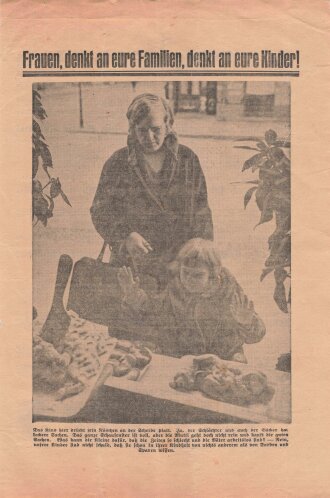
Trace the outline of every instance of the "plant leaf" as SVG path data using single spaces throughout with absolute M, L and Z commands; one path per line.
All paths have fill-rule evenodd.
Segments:
M 40 100 L 37 97 L 33 99 L 33 115 L 39 119 L 43 120 L 44 119 L 48 116 L 47 115 L 44 109 Z
M 274 130 L 270 129 L 271 130 L 266 131 L 265 136 L 265 140 L 268 145 L 273 145 L 277 139 L 277 134 Z
M 272 208 L 276 210 L 276 211 L 289 212 L 290 210 L 290 206 L 291 202 L 290 197 L 290 192 L 287 192 L 287 190 L 283 188 L 284 189 L 278 188 L 280 189 L 274 189 L 273 192 L 271 203 Z
M 32 214 L 42 221 L 42 218 L 47 215 L 48 206 L 48 202 L 44 197 L 40 191 L 36 190 L 33 191 L 32 202 Z
M 289 184 L 290 182 L 290 178 L 286 176 L 285 177 L 278 179 L 274 181 L 275 186 L 277 186 L 277 187 L 286 183 Z
M 271 204 L 271 200 L 272 192 L 269 192 L 265 197 L 263 201 L 263 203 L 261 215 L 259 222 L 254 228 L 262 224 L 272 220 L 273 216 L 273 209 L 270 204 Z
M 46 228 L 48 219 L 47 214 L 45 215 L 40 215 L 38 216 L 38 220 L 42 222 L 42 223 Z
M 259 165 L 264 157 L 266 155 L 262 152 L 253 156 L 246 161 L 244 163 L 242 170 L 242 172 L 257 165 Z
M 50 217 L 53 215 L 54 203 L 53 199 L 47 195 L 45 196 L 47 197 L 49 201 L 48 214 L 47 212 L 49 218 Z
M 278 140 L 274 142 L 274 145 L 278 147 L 291 148 L 291 143 L 290 141 L 282 140 Z
M 33 120 L 33 131 L 38 137 L 38 138 L 40 137 L 44 139 L 45 141 L 45 138 L 42 133 L 41 130 L 40 126 L 34 118 Z
M 281 266 L 276 268 L 274 274 L 276 282 L 277 283 L 283 283 L 287 277 L 288 276 L 288 272 L 285 270 L 283 266 Z
M 260 141 L 260 138 L 258 137 L 243 137 L 235 139 L 235 142 L 243 142 L 247 141 L 245 142 L 251 141 L 256 142 Z
M 69 200 L 65 194 L 64 193 L 62 189 L 60 192 L 60 193 L 65 203 L 66 202 L 71 208 L 72 206 Z
M 270 221 L 273 219 L 273 213 L 271 209 L 264 208 L 261 214 L 261 216 L 259 222 L 254 228 L 258 227 L 260 225 Z
M 270 192 L 269 188 L 267 188 L 262 182 L 259 186 L 257 191 L 256 192 L 255 197 L 257 205 L 260 211 L 262 211 L 264 206 L 265 201 Z
M 259 149 L 253 147 L 247 146 L 234 146 L 234 148 L 249 150 L 259 151 Z
M 282 283 L 278 283 L 280 284 L 276 284 L 273 297 L 280 310 L 285 313 L 288 313 L 288 309 L 286 296 L 284 284 Z
M 42 165 L 44 170 L 47 172 L 47 168 L 51 168 L 53 167 L 52 158 L 51 154 L 47 145 L 43 144 L 41 148 L 40 149 L 40 154 L 42 158 L 43 165 Z
M 264 268 L 262 271 L 260 278 L 261 283 L 262 282 L 266 276 L 274 270 L 274 268 Z
M 263 151 L 267 151 L 268 149 L 267 145 L 263 142 L 259 142 L 256 144 L 259 150 Z
M 35 177 L 38 171 L 38 166 L 39 162 L 38 157 L 39 157 L 37 153 L 35 148 L 33 146 L 32 151 L 32 178 L 36 178 Z
M 250 180 L 250 181 L 234 182 L 230 182 L 230 184 L 250 184 L 259 185 L 260 181 L 258 180 Z
M 43 191 L 42 185 L 40 181 L 36 179 L 33 179 L 32 185 L 32 189 L 33 195 L 37 196 L 42 195 L 42 189 Z
M 249 202 L 253 194 L 257 189 L 259 187 L 252 187 L 245 193 L 244 200 L 244 207 L 246 210 L 247 205 Z
M 61 184 L 58 178 L 57 179 L 53 178 L 51 179 L 50 194 L 51 198 L 55 198 L 56 197 L 60 194 L 61 190 Z
M 280 162 L 285 156 L 284 153 L 281 148 L 277 147 L 271 147 L 269 150 L 269 158 L 276 163 Z

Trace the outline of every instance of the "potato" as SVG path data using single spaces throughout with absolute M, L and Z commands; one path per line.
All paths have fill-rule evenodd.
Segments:
M 126 378 L 129 380 L 131 380 L 135 381 L 139 378 L 140 374 L 140 370 L 136 368 L 134 368 L 127 374 Z
M 243 376 L 242 379 L 243 384 L 249 389 L 253 395 L 260 395 L 263 391 L 265 388 L 267 384 L 267 378 L 265 375 L 258 372 L 259 373 L 251 373 Z
M 148 364 L 149 364 L 151 358 L 148 356 L 143 355 L 138 353 L 137 353 L 134 355 L 136 359 L 136 367 L 142 369 Z
M 131 369 L 131 367 L 125 360 L 118 365 L 114 366 L 114 376 L 119 377 L 126 375 Z
M 125 360 L 129 363 L 132 368 L 135 368 L 137 363 L 137 359 L 134 355 L 129 353 L 125 356 Z
M 132 343 L 130 341 L 126 340 L 122 339 L 124 340 L 118 340 L 117 345 L 116 347 L 126 352 L 129 352 L 132 346 Z
M 225 382 L 221 384 L 212 376 L 214 375 L 208 375 L 201 384 L 200 389 L 203 393 L 214 399 L 219 399 L 221 400 L 223 395 L 227 390 L 230 386 Z
M 179 390 L 189 391 L 193 390 L 195 386 L 195 382 L 194 373 L 192 369 L 185 369 L 175 375 L 174 380 L 170 385 L 171 387 L 175 386 L 174 388 L 178 389 Z

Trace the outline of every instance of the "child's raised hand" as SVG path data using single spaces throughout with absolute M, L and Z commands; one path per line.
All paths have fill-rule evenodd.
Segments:
M 118 269 L 118 281 L 123 294 L 127 296 L 135 291 L 135 289 L 139 288 L 139 278 L 134 279 L 132 272 L 130 267 L 128 267 L 124 266 L 124 267 Z
M 249 301 L 247 297 L 243 294 L 239 295 L 235 292 L 232 297 L 232 302 L 230 305 L 230 311 L 233 318 L 238 323 L 243 326 L 250 326 L 252 322 L 255 313 L 254 309 L 254 305 L 252 301 Z

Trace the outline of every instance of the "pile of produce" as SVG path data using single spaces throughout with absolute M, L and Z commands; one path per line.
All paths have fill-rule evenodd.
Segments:
M 107 363 L 107 369 L 110 375 L 117 377 L 124 377 L 130 380 L 137 380 L 145 368 L 150 362 L 152 357 L 150 351 L 139 342 L 133 342 L 126 340 L 118 340 L 109 356 Z
M 172 388 L 183 391 L 199 391 L 208 397 L 217 400 L 237 405 L 266 404 L 273 398 L 275 390 L 268 384 L 266 375 L 258 371 L 243 374 L 239 368 L 228 366 L 215 355 L 201 355 L 193 358 L 190 366 L 177 373 L 170 385 Z
M 70 313 L 70 326 L 60 343 L 55 345 L 43 339 L 40 325 L 36 319 L 33 323 L 33 387 L 37 390 L 54 394 L 58 401 L 83 391 L 100 372 L 107 363 L 107 375 L 124 376 L 131 380 L 138 380 L 142 369 L 151 361 L 151 353 L 141 345 L 128 341 L 121 341 L 111 337 L 100 331 L 95 331 L 86 321 L 81 319 L 74 313 Z

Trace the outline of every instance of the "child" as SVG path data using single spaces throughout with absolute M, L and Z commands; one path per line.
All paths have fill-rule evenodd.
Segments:
M 154 337 L 163 354 L 174 356 L 193 354 L 213 353 L 226 360 L 246 362 L 242 344 L 259 342 L 265 334 L 265 326 L 254 310 L 253 302 L 248 300 L 239 284 L 226 268 L 222 267 L 219 255 L 212 241 L 196 238 L 186 242 L 179 252 L 173 266 L 173 275 L 164 291 L 155 296 L 149 295 L 139 287 L 139 279 L 134 279 L 130 268 L 122 267 L 118 273 L 118 279 L 123 295 L 123 306 L 134 321 L 141 322 L 153 330 Z

